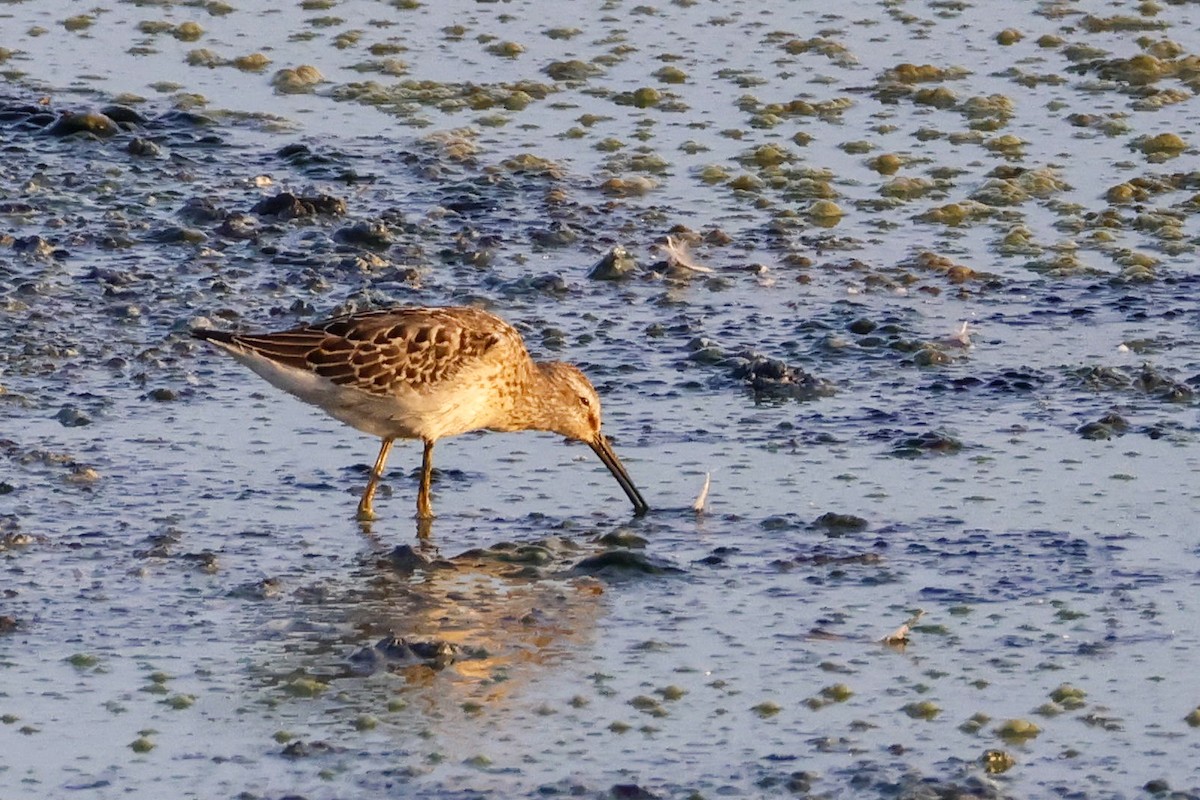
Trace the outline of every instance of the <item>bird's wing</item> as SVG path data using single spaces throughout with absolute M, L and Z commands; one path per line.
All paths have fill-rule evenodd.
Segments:
M 281 332 L 231 335 L 230 343 L 289 368 L 308 370 L 336 384 L 350 386 L 373 394 L 388 395 L 403 389 L 421 390 L 454 378 L 457 374 L 481 363 L 483 359 L 511 348 L 525 349 L 518 332 L 502 320 L 477 308 L 401 308 L 360 313 L 328 319 Z

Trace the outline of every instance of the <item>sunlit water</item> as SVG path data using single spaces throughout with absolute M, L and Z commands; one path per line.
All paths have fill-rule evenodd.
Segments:
M 1017 796 L 1137 797 L 1149 780 L 1199 792 L 1196 710 L 1198 385 L 1195 163 L 1196 5 L 1052 3 L 1011 8 L 981 3 L 608 4 L 585 10 L 571 3 L 307 3 L 278 9 L 130 3 L 99 11 L 68 2 L 0 4 L 6 108 L 47 99 L 52 112 L 126 102 L 151 121 L 111 139 L 55 138 L 9 120 L 0 127 L 0 235 L 42 237 L 60 257 L 0 242 L 0 618 L 0 798 L 93 797 L 602 795 L 629 783 L 660 796 L 898 796 L 924 779 L 944 790 Z M 482 302 L 516 322 L 538 355 L 578 361 L 601 388 L 607 429 L 654 512 L 631 520 L 620 490 L 588 450 L 545 435 L 477 435 L 440 443 L 430 556 L 455 557 L 456 567 L 405 574 L 384 557 L 414 538 L 416 444 L 397 448 L 369 531 L 351 520 L 376 443 L 283 396 L 183 335 L 190 322 L 278 328 L 349 304 Z M 805 401 L 750 390 L 729 359 L 750 350 L 829 380 L 836 393 Z M 573 569 L 608 534 L 641 535 L 654 574 L 584 575 Z M 283 189 L 346 199 L 346 218 L 256 219 L 250 207 Z M 362 666 L 361 653 L 390 635 L 457 647 L 454 664 Z M 654 273 L 652 245 L 678 225 L 710 235 L 692 253 L 715 272 L 682 277 Z M 637 276 L 620 284 L 588 279 L 590 267 L 616 243 L 639 259 Z M 335 230 L 367 220 L 384 224 L 393 242 L 376 250 L 335 239 Z M 325 77 L 310 93 L 277 94 L 272 76 L 308 63 Z M 903 192 L 868 162 L 890 152 L 928 186 Z M 962 72 L 908 85 L 883 76 L 906 62 Z M 576 58 L 596 68 L 585 81 L 552 80 L 544 68 Z M 1158 162 L 1138 142 L 1169 132 L 1188 148 Z M 904 649 L 877 643 L 919 609 L 925 610 Z M 216 230 L 230 211 L 258 220 L 250 239 Z M 995 733 L 1008 719 L 1034 722 L 1041 734 L 1014 742 Z M 205 64 L 255 54 L 271 59 L 261 73 Z M 1121 65 L 1150 52 L 1165 74 L 1144 78 Z M 827 512 L 860 517 L 865 529 L 813 526 Z M 1003 749 L 1016 764 L 992 776 L 980 758 Z M 212 126 L 162 116 L 178 105 L 209 115 Z M 134 134 L 158 143 L 159 157 L 128 155 Z M 623 95 L 650 86 L 662 95 L 643 109 Z M 808 215 L 818 199 L 837 202 L 840 220 Z M 689 510 L 708 473 L 712 482 L 705 514 Z M 166 29 L 192 20 L 203 29 L 192 42 Z M 316 157 L 289 161 L 278 150 L 299 142 Z M 186 210 L 199 197 L 222 210 L 208 219 Z M 1126 202 L 1109 190 L 1131 181 L 1146 192 Z M 771 112 L 797 99 L 824 112 Z M 1006 112 L 972 117 L 973 97 Z M 949 203 L 975 215 L 946 225 Z M 1084 438 L 1089 422 L 1112 438 Z

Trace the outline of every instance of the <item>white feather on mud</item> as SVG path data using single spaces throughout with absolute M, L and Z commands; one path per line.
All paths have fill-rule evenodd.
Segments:
M 693 273 L 706 274 L 711 274 L 713 269 L 698 263 L 690 253 L 687 244 L 683 239 L 668 235 L 665 242 L 653 246 L 662 255 L 666 263 L 668 272 L 679 274 Z
M 879 640 L 882 643 L 888 645 L 904 645 L 908 643 L 910 638 L 909 636 L 911 629 L 925 613 L 923 609 L 917 609 L 910 618 L 891 633 Z
M 704 512 L 709 492 L 711 481 L 711 473 L 706 472 L 703 485 L 696 499 L 691 508 L 695 513 L 700 514 Z

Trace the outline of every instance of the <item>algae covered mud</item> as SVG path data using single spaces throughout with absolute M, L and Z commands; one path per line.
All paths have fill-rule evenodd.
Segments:
M 510 796 L 1123 797 L 1200 794 L 1197 503 L 1198 278 L 1200 5 L 1173 2 L 996 4 L 955 2 L 650 4 L 305 2 L 267 10 L 251 2 L 79 4 L 28 1 L 0 5 L 0 659 L 0 797 Z M 590 451 L 537 435 L 481 435 L 440 444 L 431 545 L 419 547 L 410 515 L 419 447 L 396 453 L 369 530 L 351 521 L 376 443 L 283 396 L 190 340 L 189 326 L 280 328 L 340 311 L 407 303 L 484 305 L 516 324 L 537 355 L 579 362 L 602 393 L 608 432 L 654 511 L 637 520 Z M 690 510 L 707 473 L 712 479 L 705 513 Z M 879 641 L 910 619 L 907 646 Z

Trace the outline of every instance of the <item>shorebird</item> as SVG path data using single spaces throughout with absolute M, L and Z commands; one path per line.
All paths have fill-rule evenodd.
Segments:
M 639 515 L 649 508 L 601 430 L 600 402 L 594 387 L 577 367 L 563 362 L 534 362 L 517 330 L 491 313 L 472 307 L 423 308 L 416 307 L 371 311 L 337 317 L 278 332 L 239 334 L 205 328 L 192 329 L 192 335 L 219 347 L 273 385 L 320 408 L 338 420 L 383 440 L 356 512 L 360 520 L 374 519 L 373 499 L 394 439 L 418 439 L 425 443 L 416 515 L 424 521 L 432 518 L 431 486 L 433 446 L 441 438 L 481 429 L 500 431 L 536 430 L 553 432 L 588 444 L 617 480 Z

